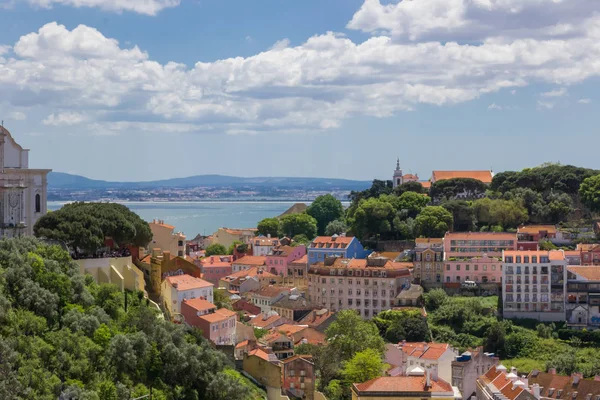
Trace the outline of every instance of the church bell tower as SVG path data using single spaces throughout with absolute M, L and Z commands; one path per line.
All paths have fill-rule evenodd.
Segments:
M 403 173 L 400 167 L 399 158 L 397 160 L 396 169 L 394 170 L 393 179 L 393 186 L 394 188 L 403 184 Z

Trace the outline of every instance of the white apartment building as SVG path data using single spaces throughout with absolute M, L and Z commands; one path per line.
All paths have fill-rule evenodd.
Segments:
M 164 306 L 172 316 L 181 312 L 181 304 L 184 300 L 189 299 L 202 298 L 213 304 L 213 284 L 199 278 L 184 274 L 184 275 L 169 276 L 164 279 L 161 286 L 161 295 Z
M 565 321 L 565 304 L 567 273 L 567 261 L 563 250 L 554 250 L 552 251 L 503 251 L 503 261 L 502 276 L 503 314 L 505 318 L 533 318 L 542 321 Z
M 308 301 L 333 311 L 352 309 L 356 310 L 365 318 L 372 317 L 381 311 L 390 309 L 395 298 L 403 288 L 409 287 L 412 279 L 409 267 L 412 267 L 412 263 L 405 263 L 393 262 L 383 257 L 371 257 L 364 259 L 326 258 L 324 262 L 313 263 L 309 268 L 308 277 Z

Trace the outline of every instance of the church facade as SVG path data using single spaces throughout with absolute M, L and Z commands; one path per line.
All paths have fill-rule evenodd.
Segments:
M 394 188 L 408 182 L 417 182 L 420 180 L 419 179 L 418 175 L 408 174 L 403 174 L 403 172 L 401 168 L 400 167 L 400 163 L 399 159 L 397 160 L 396 169 L 394 170 L 393 179 L 393 186 Z
M 29 150 L 22 147 L 16 142 L 8 130 L 0 125 L 0 237 L 10 237 L 28 235 L 33 235 L 33 227 L 38 219 L 47 213 L 47 174 L 52 170 L 48 169 L 29 169 Z

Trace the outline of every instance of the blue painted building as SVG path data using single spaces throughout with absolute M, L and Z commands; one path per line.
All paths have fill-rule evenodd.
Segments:
M 318 262 L 322 262 L 328 257 L 336 257 L 361 259 L 365 259 L 371 252 L 365 249 L 358 239 L 354 237 L 339 236 L 335 235 L 333 236 L 321 236 L 317 237 L 312 241 L 307 250 L 308 254 L 308 259 L 309 265 Z

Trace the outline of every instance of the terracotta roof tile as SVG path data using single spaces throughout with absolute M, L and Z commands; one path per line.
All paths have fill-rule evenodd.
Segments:
M 600 281 L 600 266 L 567 266 L 567 270 L 582 277 L 587 280 L 594 281 Z
M 257 295 L 267 297 L 275 297 L 283 293 L 289 293 L 291 289 L 277 286 L 273 286 L 269 285 L 271 286 L 266 286 L 259 289 L 255 291 L 249 292 L 250 296 Z
M 212 303 L 202 298 L 196 298 L 192 299 L 184 299 L 183 303 L 198 311 L 202 311 L 212 309 L 216 309 L 216 306 Z
M 255 246 L 274 246 L 278 244 L 279 242 L 279 238 L 275 237 L 271 237 L 271 238 L 264 236 L 257 236 L 252 239 L 252 245 Z
M 301 258 L 290 263 L 288 264 L 307 264 L 308 262 L 308 257 L 309 256 L 305 255 L 301 257 Z
M 436 380 L 431 380 L 431 387 L 425 387 L 425 377 L 421 376 L 396 376 L 394 377 L 379 377 L 366 382 L 352 385 L 359 392 L 374 392 L 395 393 L 418 392 L 454 392 L 450 384 L 440 379 Z
M 550 233 L 556 234 L 557 230 L 555 225 L 524 225 L 526 226 L 522 226 L 518 227 L 517 232 L 520 233 L 533 234 L 537 234 L 541 231 L 546 231 Z
M 193 277 L 189 275 L 185 274 L 184 275 L 170 276 L 166 278 L 166 279 L 171 286 L 175 288 L 179 291 L 197 289 L 207 287 L 211 287 L 215 285 L 202 279 Z
M 486 170 L 474 170 L 470 171 L 432 171 L 432 181 L 436 182 L 437 181 L 450 179 L 461 178 L 469 178 L 478 180 L 484 183 L 491 183 L 493 178 L 492 171 Z
M 244 265 L 261 266 L 265 265 L 266 260 L 266 256 L 249 256 L 247 255 L 233 262 L 232 264 L 239 265 Z

